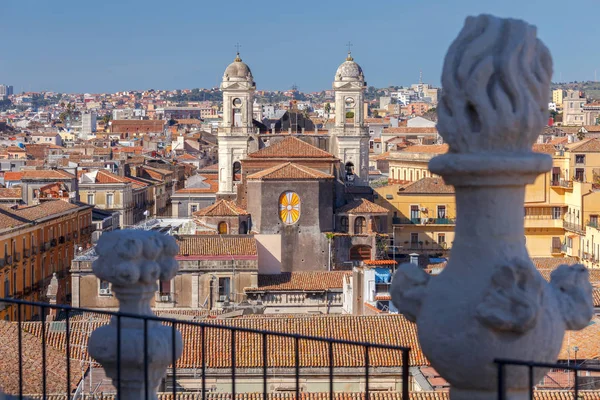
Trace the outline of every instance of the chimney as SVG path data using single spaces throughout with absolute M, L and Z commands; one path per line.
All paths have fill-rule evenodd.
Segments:
M 304 134 L 305 134 L 305 129 L 303 126 L 301 129 L 301 133 Z
M 288 128 L 288 134 L 290 134 L 291 136 L 292 132 L 292 128 L 290 128 L 292 127 Z

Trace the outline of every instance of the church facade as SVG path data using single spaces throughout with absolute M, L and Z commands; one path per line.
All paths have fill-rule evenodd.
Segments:
M 349 54 L 335 73 L 333 87 L 335 94 L 335 126 L 327 132 L 305 132 L 301 134 L 285 131 L 265 130 L 263 125 L 253 118 L 254 94 L 256 87 L 251 70 L 238 55 L 226 69 L 221 84 L 223 95 L 223 119 L 218 131 L 219 176 L 217 200 L 232 201 L 248 214 L 246 235 L 280 235 L 282 272 L 333 269 L 337 266 L 376 257 L 376 238 L 386 225 L 379 220 L 387 218 L 387 211 L 372 203 L 373 193 L 368 184 L 368 171 L 369 134 L 364 122 L 365 116 L 363 106 L 366 84 L 362 69 Z M 204 219 L 205 224 L 217 226 L 221 222 Z M 335 239 L 344 245 L 336 251 Z M 357 209 L 360 214 L 352 215 L 352 209 Z

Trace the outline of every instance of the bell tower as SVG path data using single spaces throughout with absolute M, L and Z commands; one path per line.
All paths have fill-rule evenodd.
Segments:
M 256 86 L 250 68 L 243 62 L 238 52 L 235 59 L 225 70 L 220 88 L 223 95 L 223 118 L 218 130 L 219 176 L 219 185 L 218 196 L 223 197 L 233 197 L 236 193 L 235 184 L 240 180 L 241 170 L 240 160 L 245 158 L 248 153 L 248 141 L 254 132 L 253 121 L 253 113 L 254 93 Z
M 362 69 L 354 60 L 349 50 L 346 60 L 338 67 L 333 84 L 335 95 L 335 126 L 331 133 L 332 140 L 330 144 L 331 152 L 342 161 L 342 176 L 346 185 L 363 186 L 368 186 L 368 167 L 369 134 L 364 122 L 364 93 L 366 86 Z

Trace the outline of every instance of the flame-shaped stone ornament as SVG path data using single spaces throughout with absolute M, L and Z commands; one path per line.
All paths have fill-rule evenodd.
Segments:
M 449 146 L 449 152 L 430 160 L 429 169 L 456 188 L 457 221 L 450 261 L 440 276 L 430 277 L 415 264 L 400 265 L 392 283 L 392 298 L 399 311 L 417 324 L 421 348 L 433 366 L 451 385 L 451 400 L 497 399 L 497 370 L 494 360 L 501 358 L 555 362 L 560 350 L 565 330 L 584 329 L 593 314 L 591 290 L 587 269 L 580 265 L 559 267 L 552 275 L 550 283 L 546 282 L 532 264 L 525 246 L 523 212 L 525 185 L 534 182 L 536 176 L 552 169 L 551 156 L 532 152 L 531 148 L 547 120 L 547 99 L 552 71 L 552 61 L 548 50 L 536 36 L 536 29 L 522 21 L 483 15 L 467 18 L 464 27 L 447 52 L 442 76 L 443 92 L 438 109 L 438 130 Z M 507 399 L 527 399 L 528 373 L 523 367 L 511 367 L 506 370 Z M 534 379 L 542 378 L 544 371 L 537 368 Z

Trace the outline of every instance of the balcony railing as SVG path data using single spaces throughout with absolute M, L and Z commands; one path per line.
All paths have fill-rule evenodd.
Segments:
M 29 249 L 24 249 L 24 258 L 29 258 L 31 255 L 31 250 Z
M 8 266 L 9 265 L 13 263 L 13 257 L 10 255 L 6 255 L 5 258 L 5 262 Z
M 65 242 L 65 236 L 60 236 L 58 240 L 59 245 L 60 244 L 64 244 Z
M 83 314 L 94 315 L 106 325 L 112 317 L 116 326 L 116 337 L 115 362 L 116 378 L 113 382 L 116 388 L 116 398 L 122 398 L 121 383 L 131 377 L 131 355 L 124 352 L 133 349 L 122 345 L 127 340 L 121 332 L 125 327 L 129 336 L 133 329 L 143 332 L 143 351 L 139 358 L 143 361 L 141 385 L 146 398 L 151 398 L 155 388 L 151 386 L 149 372 L 153 357 L 149 352 L 150 329 L 156 322 L 170 328 L 171 335 L 162 339 L 172 341 L 173 345 L 168 348 L 170 365 L 162 379 L 163 387 L 170 389 L 175 400 L 181 387 L 179 380 L 182 368 L 190 369 L 187 360 L 183 366 L 178 360 L 176 341 L 178 330 L 187 332 L 194 343 L 183 343 L 183 359 L 189 359 L 192 353 L 196 355 L 199 364 L 195 366 L 201 387 L 197 392 L 208 393 L 216 381 L 220 380 L 231 389 L 231 399 L 235 399 L 238 388 L 236 381 L 245 370 L 252 369 L 251 373 L 261 384 L 264 399 L 270 398 L 269 380 L 291 372 L 296 398 L 301 400 L 302 380 L 309 374 L 318 373 L 326 380 L 330 399 L 338 398 L 334 394 L 340 390 L 334 388 L 335 375 L 348 368 L 354 368 L 364 385 L 364 398 L 369 400 L 372 389 L 369 382 L 376 369 L 370 360 L 377 360 L 385 353 L 397 354 L 391 367 L 401 379 L 401 399 L 409 400 L 410 370 L 410 348 L 394 345 L 301 335 L 293 333 L 254 329 L 243 327 L 145 315 L 80 308 L 6 298 L 1 298 L 0 303 L 13 308 L 17 315 L 18 339 L 12 345 L 20 351 L 26 344 L 22 336 L 24 311 L 28 308 L 38 310 L 41 319 L 40 336 L 42 352 L 41 363 L 42 372 L 49 367 L 46 354 L 49 329 L 57 329 L 56 324 L 60 324 L 64 339 L 61 348 L 64 360 L 72 360 L 81 345 L 72 321 L 74 317 Z M 17 395 L 21 398 L 27 393 L 24 376 L 27 374 L 24 357 L 20 357 L 14 373 L 19 382 Z M 76 373 L 67 366 L 65 385 L 61 392 L 71 399 L 77 382 L 71 378 Z M 274 359 L 270 352 L 280 348 L 288 349 L 283 364 L 269 365 L 269 360 Z M 236 360 L 240 353 L 236 348 L 250 354 L 256 365 L 249 367 Z M 45 321 L 48 310 L 55 310 L 64 316 L 64 320 L 50 324 Z M 349 352 L 355 357 L 354 367 L 349 367 L 343 363 L 340 354 Z M 41 377 L 42 400 L 49 395 L 49 382 Z M 214 349 L 219 349 L 218 365 L 211 356 Z
M 558 254 L 562 253 L 562 246 L 552 246 L 551 249 L 551 254 Z
M 567 221 L 563 221 L 563 228 L 566 230 L 583 235 L 585 234 L 585 230 L 583 226 L 579 224 L 573 223 Z
M 573 182 L 569 180 L 564 180 L 561 179 L 557 180 L 550 180 L 550 185 L 553 187 L 573 188 Z
M 13 253 L 14 261 L 15 262 L 20 262 L 21 258 L 21 253 L 19 252 L 15 252 Z
M 414 218 L 409 218 L 394 217 L 392 220 L 393 224 L 400 225 L 455 225 L 456 221 L 455 218 L 430 218 L 426 217 Z
M 56 247 L 57 245 L 57 239 L 51 239 L 50 244 L 51 247 Z
M 598 229 L 599 226 L 598 221 L 599 220 L 591 220 L 586 222 L 586 226 L 592 227 Z

